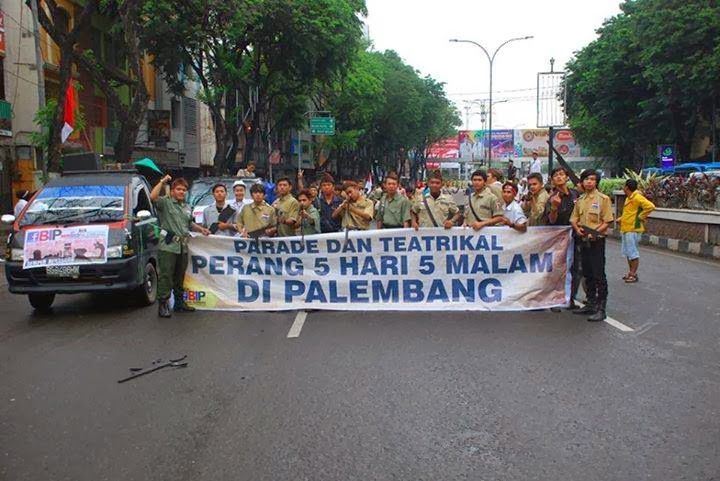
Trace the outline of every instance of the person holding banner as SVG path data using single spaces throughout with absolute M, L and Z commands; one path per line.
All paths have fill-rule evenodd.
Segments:
M 515 199 L 517 192 L 517 186 L 513 183 L 508 181 L 503 186 L 502 191 L 504 206 L 503 224 L 523 233 L 527 231 L 527 219 L 520 205 Z
M 406 228 L 410 226 L 411 216 L 411 204 L 409 200 L 398 192 L 399 180 L 398 175 L 391 171 L 385 178 L 384 184 L 385 188 L 385 192 L 379 200 L 376 216 L 377 225 L 378 229 L 387 229 Z
M 340 196 L 336 194 L 334 180 L 331 175 L 326 173 L 322 178 L 320 184 L 320 193 L 314 203 L 320 214 L 320 227 L 322 233 L 340 232 L 341 226 L 341 222 L 340 217 L 334 217 L 333 215 L 337 208 L 341 205 L 343 201 Z
M 276 210 L 278 226 L 278 235 L 281 237 L 296 236 L 296 229 L 299 224 L 299 216 L 300 206 L 298 202 L 290 193 L 292 187 L 289 178 L 283 177 L 278 180 L 276 186 L 277 188 L 278 198 L 274 201 L 273 206 Z
M 302 191 L 298 194 L 297 199 L 300 205 L 300 226 L 299 228 L 301 236 L 317 234 L 321 233 L 320 226 L 320 216 L 318 211 L 312 204 L 312 195 L 308 189 Z
M 333 212 L 332 216 L 336 218 L 342 216 L 342 228 L 349 230 L 369 230 L 374 214 L 373 202 L 361 195 L 360 185 L 354 181 L 347 181 L 344 186 L 346 196 L 346 200 L 339 205 L 337 209 Z
M 582 173 L 580 178 L 583 186 L 584 193 L 578 200 L 571 215 L 570 222 L 581 241 L 580 245 L 583 273 L 586 279 L 587 295 L 586 305 L 582 308 L 572 311 L 577 314 L 592 314 L 587 320 L 592 322 L 603 321 L 606 317 L 606 306 L 608 294 L 608 287 L 605 269 L 605 234 L 613 217 L 611 199 L 597 189 L 600 176 L 595 170 L 587 170 Z
M 472 187 L 473 192 L 468 194 L 467 203 L 464 209 L 465 221 L 464 225 L 472 228 L 477 231 L 484 227 L 491 226 L 503 223 L 504 210 L 494 193 L 490 189 L 486 184 L 487 178 L 485 171 L 478 170 L 474 172 L 471 177 Z
M 235 227 L 232 220 L 236 213 L 231 205 L 226 205 L 226 186 L 222 183 L 217 183 L 212 188 L 212 193 L 216 202 L 207 207 L 203 210 L 203 227 L 208 228 L 212 234 L 231 237 L 236 234 Z
M 210 231 L 192 221 L 192 212 L 185 200 L 188 188 L 188 182 L 181 178 L 175 179 L 172 183 L 169 196 L 160 197 L 163 188 L 173 179 L 170 175 L 165 175 L 151 192 L 150 197 L 157 210 L 161 236 L 158 255 L 158 264 L 159 276 L 157 293 L 159 305 L 159 316 L 167 318 L 171 317 L 169 302 L 171 291 L 173 292 L 175 301 L 174 310 L 178 311 L 193 312 L 195 308 L 185 304 L 183 283 L 188 261 L 188 254 L 187 245 L 190 229 L 208 236 Z
M 565 167 L 559 166 L 552 170 L 550 175 L 553 186 L 553 190 L 545 207 L 543 218 L 544 224 L 558 226 L 569 226 L 572 213 L 580 194 L 578 190 L 569 188 L 567 184 L 569 179 L 569 173 Z M 568 309 L 572 310 L 577 308 L 575 301 L 582 278 L 580 243 L 575 232 L 574 255 L 571 271 L 572 280 L 570 302 Z
M 522 207 L 528 219 L 528 226 L 538 226 L 543 225 L 543 216 L 546 204 L 548 200 L 549 196 L 544 187 L 543 176 L 539 173 L 532 173 L 527 177 L 529 190 L 529 193 L 523 197 Z
M 236 219 L 236 228 L 243 238 L 273 237 L 277 232 L 277 223 L 276 210 L 271 206 L 265 202 L 265 189 L 263 185 L 259 184 L 253 184 L 250 189 L 253 203 L 243 207 Z
M 449 229 L 455 226 L 460 217 L 459 209 L 450 195 L 442 194 L 442 187 L 443 183 L 442 176 L 439 170 L 435 170 L 430 176 L 427 183 L 429 191 L 426 195 L 421 192 L 416 195 L 416 200 L 411 210 L 412 216 L 412 226 L 416 231 L 421 227 L 425 228 L 442 227 Z

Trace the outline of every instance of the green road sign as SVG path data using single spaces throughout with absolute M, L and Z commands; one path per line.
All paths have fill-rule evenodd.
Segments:
M 310 119 L 310 130 L 312 135 L 335 135 L 335 119 L 332 117 L 314 117 Z

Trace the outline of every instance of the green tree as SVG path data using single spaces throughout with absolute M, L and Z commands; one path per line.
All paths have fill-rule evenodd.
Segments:
M 681 159 L 688 160 L 692 143 L 700 136 L 707 135 L 712 109 L 716 110 L 720 81 L 720 4 L 699 0 L 684 1 L 670 0 L 633 0 L 621 5 L 622 13 L 608 20 L 598 31 L 599 37 L 577 53 L 568 65 L 566 108 L 570 124 L 581 143 L 589 148 L 592 154 L 617 160 L 619 168 L 637 167 L 654 154 L 656 144 L 663 143 L 678 144 Z

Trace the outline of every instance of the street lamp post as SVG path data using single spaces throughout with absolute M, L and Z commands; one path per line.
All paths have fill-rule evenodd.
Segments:
M 488 109 L 489 115 L 489 138 L 488 142 L 489 146 L 488 151 L 488 167 L 491 167 L 492 153 L 492 127 L 493 85 L 493 66 L 495 58 L 501 48 L 511 42 L 530 39 L 534 36 L 526 36 L 524 37 L 518 37 L 509 39 L 499 45 L 492 55 L 479 43 L 471 40 L 457 39 L 450 39 L 450 42 L 459 43 L 470 43 L 480 48 L 485 54 L 489 62 L 489 105 Z

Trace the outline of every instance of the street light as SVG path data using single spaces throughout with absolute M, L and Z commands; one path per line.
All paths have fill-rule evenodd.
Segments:
M 499 45 L 492 55 L 479 43 L 471 40 L 457 39 L 450 39 L 450 42 L 459 43 L 470 43 L 480 48 L 485 54 L 489 62 L 489 110 L 489 144 L 488 167 L 491 167 L 492 151 L 492 106 L 493 102 L 492 98 L 493 92 L 493 65 L 495 57 L 501 48 L 511 42 L 530 39 L 534 36 L 526 36 L 524 37 L 518 37 L 509 39 Z

